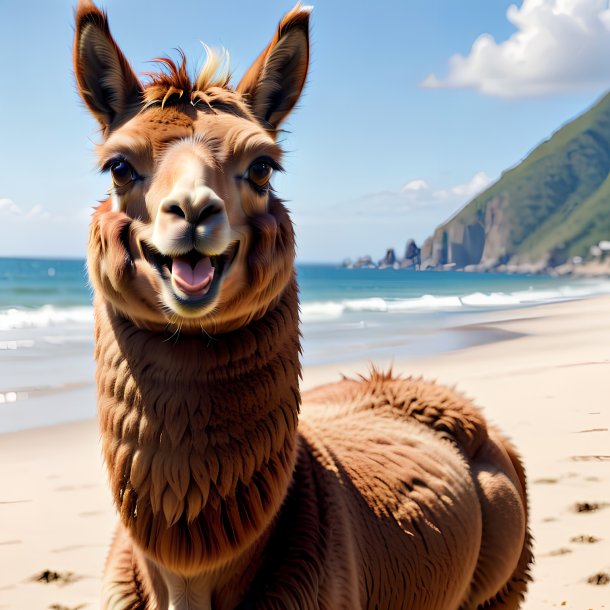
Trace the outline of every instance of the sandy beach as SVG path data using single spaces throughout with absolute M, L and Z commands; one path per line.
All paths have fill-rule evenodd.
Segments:
M 491 342 L 418 360 L 376 361 L 405 375 L 422 375 L 456 387 L 483 408 L 488 418 L 512 438 L 524 458 L 530 483 L 531 527 L 535 540 L 534 580 L 523 608 L 534 610 L 549 608 L 569 608 L 580 610 L 610 608 L 610 324 L 610 297 L 588 299 L 511 311 L 502 322 L 477 327 L 476 332 L 488 332 Z M 0 435 L 0 609 L 40 609 L 69 610 L 97 608 L 102 569 L 115 518 L 101 462 L 96 422 L 92 419 Z M 77 378 L 70 385 L 32 397 L 47 412 L 61 408 L 63 401 L 90 401 L 90 411 L 95 410 L 92 380 Z M 339 379 L 340 374 L 365 373 L 369 364 L 345 359 L 344 363 L 305 369 L 303 384 L 305 388 Z M 16 405 L 0 404 L 0 424 L 6 408 Z

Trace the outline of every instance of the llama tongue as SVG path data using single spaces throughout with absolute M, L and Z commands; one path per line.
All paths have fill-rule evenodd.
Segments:
M 177 285 L 182 289 L 190 293 L 205 293 L 207 290 L 214 276 L 214 268 L 209 257 L 202 257 L 196 264 L 194 268 L 191 265 L 190 261 L 184 258 L 175 258 L 172 263 L 172 275 Z

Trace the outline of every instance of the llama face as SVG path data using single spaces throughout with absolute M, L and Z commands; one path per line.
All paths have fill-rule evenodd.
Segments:
M 204 318 L 212 312 L 219 313 L 223 306 L 248 288 L 249 280 L 247 255 L 252 245 L 251 218 L 268 212 L 272 171 L 280 166 L 281 151 L 272 138 L 256 121 L 222 112 L 195 109 L 189 104 L 164 108 L 154 106 L 140 113 L 114 132 L 99 148 L 100 166 L 110 173 L 112 209 L 129 217 L 131 238 L 135 243 L 135 252 L 143 257 L 140 273 L 147 277 L 146 285 L 151 299 L 159 299 L 168 313 L 187 320 Z M 134 258 L 134 248 L 129 248 L 129 256 Z
M 292 274 L 294 243 L 287 212 L 271 191 L 272 172 L 280 169 L 281 151 L 274 138 L 279 124 L 296 103 L 306 76 L 308 57 L 308 11 L 297 7 L 284 18 L 275 37 L 234 90 L 228 83 L 228 77 L 212 54 L 194 83 L 187 74 L 184 59 L 180 66 L 163 59 L 164 71 L 150 75 L 150 83 L 140 84 L 111 36 L 104 15 L 89 2 L 80 2 L 74 52 L 76 76 L 82 98 L 101 124 L 104 140 L 98 147 L 100 168 L 110 175 L 110 198 L 95 211 L 91 229 L 88 263 L 93 286 L 120 312 L 145 325 L 172 325 L 185 330 L 205 330 L 213 333 L 231 330 L 265 313 L 281 293 Z

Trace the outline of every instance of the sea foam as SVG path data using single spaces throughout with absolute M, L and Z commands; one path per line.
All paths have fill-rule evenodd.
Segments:
M 90 306 L 69 307 L 63 308 L 50 305 L 46 305 L 39 308 L 31 309 L 12 308 L 0 310 L 0 331 L 28 328 L 44 328 L 66 324 L 88 325 L 93 323 L 93 308 Z
M 463 295 L 423 295 L 418 297 L 399 299 L 387 299 L 376 297 L 353 299 L 305 302 L 301 304 L 301 319 L 305 322 L 317 322 L 337 320 L 351 313 L 405 313 L 414 312 L 457 311 L 468 309 L 491 309 L 523 306 L 583 298 L 610 293 L 610 282 L 593 282 L 589 284 L 560 286 L 554 289 L 524 290 L 507 293 L 501 292 L 493 292 L 489 293 L 475 292 Z

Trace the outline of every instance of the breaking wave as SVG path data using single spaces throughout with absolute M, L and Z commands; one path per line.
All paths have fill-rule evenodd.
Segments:
M 583 298 L 610 293 L 610 282 L 605 281 L 567 285 L 545 289 L 534 289 L 509 292 L 474 292 L 462 295 L 427 295 L 405 298 L 384 298 L 376 296 L 336 300 L 306 300 L 301 303 L 301 319 L 305 322 L 319 322 L 337 320 L 351 314 L 365 313 L 382 314 L 407 314 L 411 312 L 458 311 L 509 308 Z M 89 306 L 76 306 L 62 307 L 54 305 L 45 305 L 38 308 L 10 308 L 0 309 L 0 331 L 30 328 L 45 328 L 67 324 L 80 325 L 91 325 L 93 321 L 93 308 Z
M 0 331 L 29 328 L 46 328 L 66 324 L 77 324 L 79 325 L 92 324 L 93 320 L 93 308 L 90 306 L 68 307 L 59 307 L 51 305 L 45 305 L 37 309 L 11 308 L 0 310 Z
M 610 293 L 610 282 L 596 282 L 589 285 L 567 286 L 544 290 L 525 290 L 508 293 L 500 292 L 483 293 L 475 292 L 464 295 L 446 295 L 442 296 L 426 295 L 418 297 L 399 299 L 386 299 L 378 297 L 332 301 L 314 301 L 301 303 L 301 319 L 305 322 L 311 322 L 338 319 L 350 313 L 399 313 L 444 311 L 472 309 L 489 309 L 515 307 L 571 300 Z

